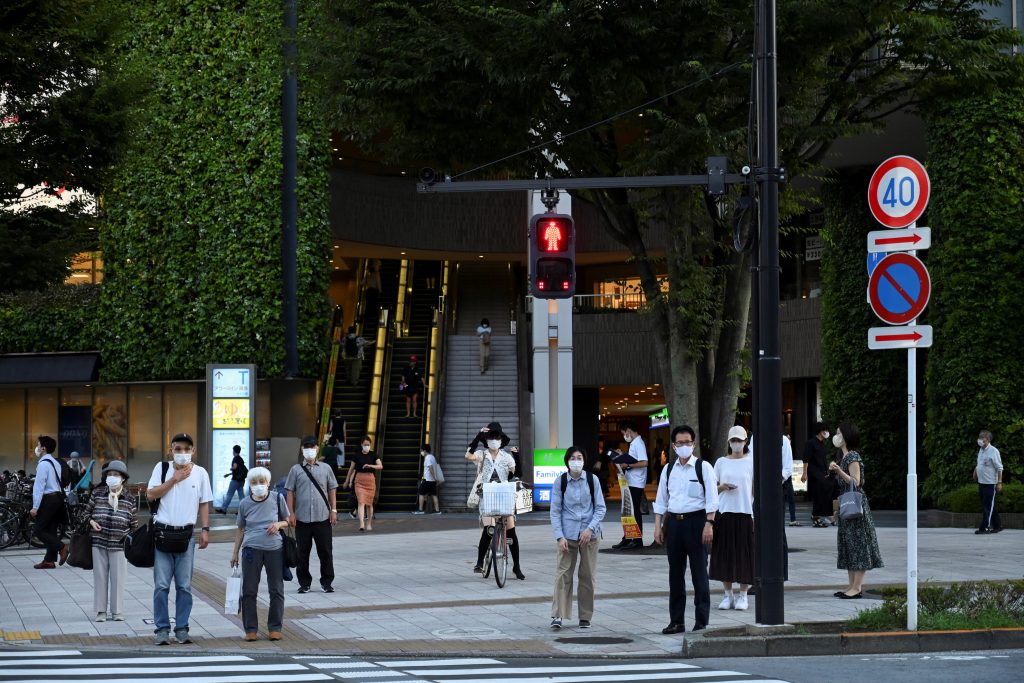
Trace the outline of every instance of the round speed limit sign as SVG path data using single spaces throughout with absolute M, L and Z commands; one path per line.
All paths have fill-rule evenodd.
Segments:
M 894 229 L 903 228 L 916 222 L 927 208 L 930 192 L 930 182 L 926 171 L 921 163 L 909 156 L 894 156 L 881 163 L 871 177 L 868 190 L 868 203 L 873 216 L 885 227 Z

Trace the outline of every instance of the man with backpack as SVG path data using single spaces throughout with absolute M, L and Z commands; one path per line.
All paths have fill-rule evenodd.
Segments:
M 571 615 L 574 576 L 578 561 L 579 567 L 578 605 L 579 629 L 590 628 L 594 609 L 594 593 L 599 540 L 601 536 L 601 523 L 607 510 L 597 476 L 584 470 L 586 458 L 583 448 L 574 446 L 567 449 L 564 459 L 568 471 L 557 478 L 552 487 L 550 515 L 554 538 L 558 546 L 550 628 L 557 630 L 561 628 L 563 619 Z
M 691 427 L 684 425 L 673 428 L 671 438 L 673 455 L 662 471 L 655 503 L 655 542 L 665 543 L 669 564 L 670 624 L 661 632 L 666 635 L 685 632 L 684 620 L 686 596 L 685 573 L 688 561 L 694 592 L 695 624 L 692 631 L 706 629 L 710 615 L 710 590 L 707 561 L 708 549 L 713 540 L 715 520 L 719 506 L 718 484 L 712 465 L 693 455 L 696 444 L 696 433 Z
M 68 557 L 69 547 L 60 539 L 60 526 L 62 522 L 66 523 L 67 517 L 64 489 L 71 483 L 71 471 L 69 467 L 58 460 L 53 454 L 56 449 L 56 442 L 52 437 L 44 435 L 38 438 L 35 454 L 39 458 L 33 489 L 33 501 L 30 515 L 35 519 L 34 534 L 45 544 L 46 552 L 43 560 L 34 565 L 34 569 L 54 569 L 59 557 L 59 565 L 64 565 Z
M 361 374 L 361 369 L 364 358 L 364 348 L 373 344 L 357 334 L 355 324 L 349 327 L 347 335 L 343 339 L 344 362 L 347 378 L 352 387 L 357 385 Z
M 248 468 L 245 461 L 241 455 L 241 446 L 237 444 L 233 446 L 233 456 L 229 472 L 223 476 L 232 478 L 227 492 L 222 504 L 222 508 L 218 512 L 226 515 L 237 491 L 239 504 L 244 500 L 244 490 L 246 479 L 248 475 Z

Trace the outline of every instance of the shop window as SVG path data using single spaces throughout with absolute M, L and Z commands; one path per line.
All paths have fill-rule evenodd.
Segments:
M 137 470 L 142 473 L 148 473 L 156 463 L 161 460 L 166 449 L 162 441 L 162 388 L 158 385 L 134 385 L 129 387 L 128 404 L 129 427 L 128 432 L 128 453 L 129 471 Z
M 578 305 L 588 308 L 599 309 L 638 309 L 646 303 L 646 298 L 639 277 L 600 281 L 595 284 L 594 295 L 578 297 Z M 669 288 L 667 276 L 663 275 L 659 277 L 662 293 L 667 293 Z M 590 301 L 579 301 L 582 299 L 590 299 Z
M 27 455 L 34 443 L 28 448 L 22 448 L 29 441 L 25 432 L 26 420 L 26 410 L 25 391 L 21 389 L 5 389 L 0 391 L 0 433 L 4 438 L 0 439 L 0 471 L 9 470 L 13 472 L 26 467 Z
M 65 279 L 65 284 L 70 285 L 97 284 L 103 281 L 103 261 L 101 251 L 82 252 L 72 257 L 69 276 Z
M 172 384 L 164 386 L 164 434 L 160 452 L 165 452 L 169 446 L 171 437 L 179 433 L 189 433 L 196 441 L 200 439 L 198 432 L 198 420 L 199 402 L 197 384 Z
M 127 453 L 127 392 L 125 386 L 107 386 L 105 387 L 96 387 L 93 405 L 92 443 L 93 447 L 92 455 L 99 462 L 103 463 L 114 459 L 125 460 Z
M 27 414 L 27 432 L 24 447 L 26 453 L 33 453 L 33 461 L 30 466 L 34 471 L 35 460 L 33 451 L 40 435 L 47 435 L 52 437 L 56 440 L 58 432 L 58 389 L 53 388 L 28 389 Z

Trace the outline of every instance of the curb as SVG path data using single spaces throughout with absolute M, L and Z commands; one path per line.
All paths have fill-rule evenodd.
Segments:
M 769 656 L 816 656 L 961 651 L 1012 649 L 1024 649 L 1024 628 L 1001 628 L 972 631 L 889 632 L 869 632 L 805 635 L 721 636 L 690 636 L 683 641 L 681 654 L 685 658 L 752 657 Z

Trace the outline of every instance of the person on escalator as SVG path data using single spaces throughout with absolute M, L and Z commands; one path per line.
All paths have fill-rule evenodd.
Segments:
M 418 365 L 418 359 L 416 355 L 409 356 L 409 363 L 402 369 L 399 390 L 405 396 L 406 402 L 406 413 L 404 417 L 408 418 L 412 417 L 417 418 L 421 416 L 418 413 L 418 398 L 425 384 L 423 379 L 422 370 Z
M 375 342 L 368 341 L 364 338 L 356 334 L 356 325 L 349 326 L 347 335 L 343 338 L 344 362 L 346 374 L 349 382 L 351 386 L 357 386 L 361 373 L 361 369 L 364 358 L 364 349 L 368 346 L 372 346 Z

